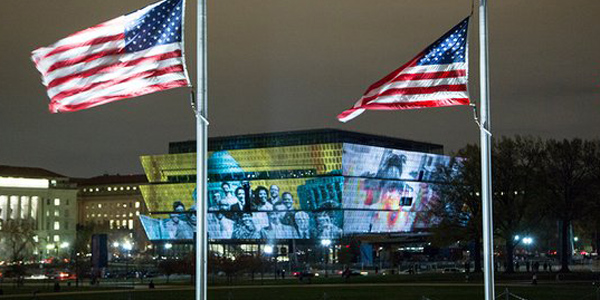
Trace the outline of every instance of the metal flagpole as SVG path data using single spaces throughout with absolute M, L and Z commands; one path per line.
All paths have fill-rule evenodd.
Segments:
M 206 164 L 207 158 L 208 125 L 207 100 L 207 23 L 206 0 L 197 0 L 197 81 L 196 85 L 197 93 L 196 126 L 196 197 L 197 201 L 196 206 L 197 221 L 196 234 L 196 263 L 195 296 L 195 300 L 207 300 L 207 259 L 208 247 L 207 224 L 207 203 L 206 198 L 207 194 L 207 168 Z
M 482 205 L 482 209 L 484 261 L 484 278 L 485 300 L 495 300 L 494 293 L 493 227 L 492 201 L 491 162 L 491 136 L 489 114 L 490 116 L 489 101 L 489 73 L 488 68 L 487 9 L 486 0 L 480 0 L 479 13 L 479 31 L 480 53 L 480 116 L 481 120 L 480 131 L 481 155 Z

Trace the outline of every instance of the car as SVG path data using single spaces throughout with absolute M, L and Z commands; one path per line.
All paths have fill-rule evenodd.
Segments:
M 318 274 L 314 272 L 308 271 L 296 271 L 291 274 L 295 277 L 303 278 L 306 277 L 310 278 L 313 277 L 318 276 Z
M 462 269 L 454 268 L 446 268 L 444 269 L 443 269 L 442 273 L 463 273 L 466 272 Z

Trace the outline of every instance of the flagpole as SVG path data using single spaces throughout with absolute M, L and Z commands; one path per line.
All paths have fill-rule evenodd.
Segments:
M 207 223 L 207 203 L 206 199 L 207 191 L 207 169 L 206 165 L 207 157 L 208 126 L 207 97 L 207 28 L 206 0 L 197 0 L 197 81 L 196 85 L 197 93 L 196 124 L 196 197 L 197 201 L 196 206 L 197 221 L 196 230 L 196 263 L 195 296 L 195 300 L 207 300 L 207 260 L 208 246 Z
M 479 32 L 480 54 L 480 116 L 481 120 L 480 131 L 481 155 L 482 205 L 483 238 L 484 262 L 484 278 L 485 300 L 495 300 L 494 288 L 493 229 L 492 197 L 491 164 L 491 146 L 489 96 L 488 46 L 488 42 L 487 35 L 488 31 L 487 24 L 487 0 L 480 0 L 479 13 Z

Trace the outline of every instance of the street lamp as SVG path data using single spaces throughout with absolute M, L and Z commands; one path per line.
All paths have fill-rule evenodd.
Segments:
M 526 245 L 531 245 L 533 243 L 533 239 L 530 237 L 524 237 L 523 239 L 523 243 Z
M 329 239 L 323 239 L 322 241 L 321 239 L 321 244 L 325 249 L 325 277 L 328 277 L 328 264 L 329 260 L 330 250 L 329 248 L 332 243 L 333 242 Z
M 268 255 L 271 255 L 273 252 L 273 246 L 269 245 L 265 245 L 264 248 L 264 253 Z

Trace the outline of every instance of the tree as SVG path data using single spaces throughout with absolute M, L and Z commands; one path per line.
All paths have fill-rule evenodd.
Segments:
M 525 138 L 518 136 L 513 139 L 504 137 L 494 143 L 492 154 L 492 170 L 493 206 L 495 235 L 504 241 L 506 272 L 513 273 L 514 250 L 519 241 L 515 241 L 514 236 L 521 234 L 528 234 L 542 218 L 536 200 L 540 198 L 537 189 L 536 180 L 543 157 L 543 144 L 541 140 L 532 138 Z
M 561 272 L 569 272 L 568 264 L 571 255 L 570 251 L 569 228 L 573 221 L 583 218 L 587 214 L 593 212 L 594 198 L 598 196 L 598 173 L 599 147 L 598 142 L 584 141 L 579 139 L 561 141 L 549 140 L 545 143 L 545 151 L 544 162 L 541 166 L 542 170 L 538 185 L 544 196 L 542 203 L 545 212 L 560 222 L 559 231 L 561 262 Z
M 479 147 L 472 145 L 468 145 L 452 157 L 448 165 L 438 165 L 434 180 L 439 183 L 433 186 L 439 197 L 439 201 L 433 204 L 430 212 L 436 221 L 432 229 L 432 243 L 437 246 L 447 246 L 459 240 L 465 240 L 472 241 L 474 245 L 474 253 L 475 272 L 481 271 L 481 213 L 480 186 L 480 172 Z
M 8 260 L 13 263 L 8 271 L 19 278 L 25 274 L 24 262 L 26 260 L 32 258 L 32 250 L 34 246 L 35 224 L 32 220 L 9 220 L 4 223 L 0 231 L 1 249 L 0 253 L 5 253 Z
M 542 145 L 540 140 L 529 138 L 515 137 L 517 138 L 502 138 L 494 143 L 492 151 L 492 176 L 494 227 L 495 235 L 503 240 L 504 246 L 505 261 L 508 273 L 513 272 L 513 255 L 516 244 L 513 238 L 515 234 L 528 232 L 539 218 L 539 214 L 535 214 L 536 209 L 535 205 L 534 181 L 531 175 L 536 172 L 536 168 L 539 164 Z M 468 145 L 457 153 L 448 166 L 440 166 L 436 176 L 438 193 L 440 198 L 438 203 L 433 206 L 432 213 L 436 216 L 437 224 L 433 227 L 434 237 L 438 243 L 448 243 L 463 239 L 471 240 L 474 244 L 474 252 L 475 270 L 479 271 L 481 267 L 480 263 L 481 239 L 482 234 L 481 223 L 481 212 L 480 148 L 475 145 Z

